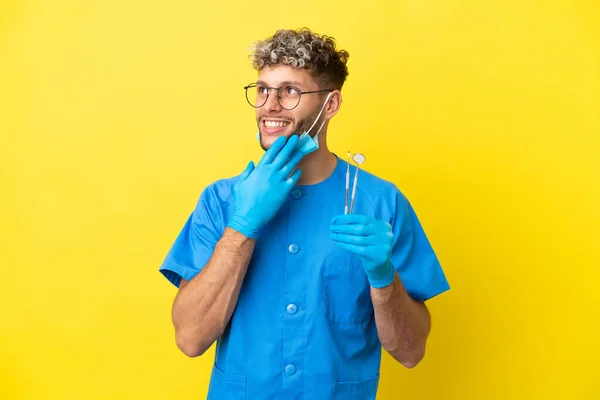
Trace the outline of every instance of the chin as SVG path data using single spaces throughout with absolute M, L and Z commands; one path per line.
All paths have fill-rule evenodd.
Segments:
M 267 150 L 277 139 L 283 136 L 287 138 L 288 138 L 295 134 L 293 131 L 286 132 L 286 131 L 274 134 L 272 133 L 266 133 L 261 130 L 260 133 L 260 143 L 263 150 Z

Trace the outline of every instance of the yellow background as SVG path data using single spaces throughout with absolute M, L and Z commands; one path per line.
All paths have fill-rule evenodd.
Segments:
M 443 0 L 262 2 L 1 0 L 0 5 L 1 262 L 0 279 L 0 399 L 204 399 L 214 352 L 189 360 L 176 349 L 169 314 L 175 290 L 157 270 L 205 184 L 241 172 L 249 159 L 259 159 L 253 110 L 246 104 L 242 87 L 256 77 L 247 59 L 248 44 L 279 29 L 306 26 L 335 37 L 350 54 L 349 75 L 342 108 L 330 126 L 330 148 L 339 154 L 362 151 L 367 157 L 365 168 L 396 183 L 413 203 L 446 271 L 453 290 L 429 302 L 434 322 L 426 358 L 416 369 L 408 370 L 384 357 L 379 399 L 600 399 L 598 314 L 600 265 L 599 202 L 600 166 L 600 5 L 596 0 L 530 1 Z

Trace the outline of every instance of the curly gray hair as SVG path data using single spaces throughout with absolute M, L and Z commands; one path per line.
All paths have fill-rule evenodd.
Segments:
M 254 68 L 259 71 L 266 66 L 284 64 L 296 68 L 310 69 L 320 85 L 331 85 L 340 91 L 349 73 L 346 64 L 350 54 L 344 50 L 337 50 L 334 38 L 313 33 L 307 27 L 299 30 L 278 30 L 272 37 L 255 42 L 250 56 Z

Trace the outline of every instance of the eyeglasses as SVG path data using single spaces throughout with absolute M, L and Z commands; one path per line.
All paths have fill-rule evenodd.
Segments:
M 270 90 L 274 90 L 277 91 L 277 98 L 280 105 L 283 109 L 291 110 L 297 107 L 301 99 L 301 95 L 315 93 L 331 91 L 335 89 L 325 89 L 313 91 L 301 91 L 296 87 L 287 85 L 278 88 L 272 87 L 268 87 L 264 85 L 255 83 L 252 83 L 244 87 L 246 94 L 246 99 L 251 106 L 255 108 L 259 108 L 266 104 Z

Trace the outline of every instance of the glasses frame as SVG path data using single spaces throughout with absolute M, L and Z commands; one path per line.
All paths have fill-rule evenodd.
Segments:
M 264 103 L 259 106 L 253 104 L 248 97 L 248 89 L 253 87 L 257 87 L 259 83 L 250 83 L 244 87 L 247 102 L 254 108 L 258 108 L 262 107 L 267 103 L 269 95 L 271 90 L 279 91 L 281 89 L 285 87 L 290 87 L 296 90 L 300 95 L 297 103 L 294 107 L 290 108 L 284 107 L 281 103 L 281 97 L 277 94 L 277 100 L 279 105 L 284 109 L 289 111 L 297 108 L 301 101 L 302 95 L 307 94 L 326 92 L 330 92 L 336 89 L 325 89 L 310 91 L 301 91 L 296 87 L 292 85 L 287 85 L 279 87 L 269 87 L 265 85 L 265 87 L 267 90 L 267 94 Z

